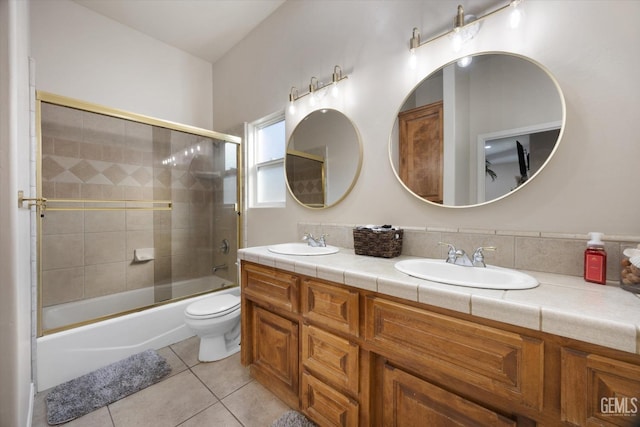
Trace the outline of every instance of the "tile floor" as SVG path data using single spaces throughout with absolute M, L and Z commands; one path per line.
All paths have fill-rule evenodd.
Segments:
M 240 353 L 217 362 L 200 363 L 197 358 L 199 341 L 196 336 L 162 349 L 158 351 L 172 367 L 170 375 L 158 383 L 64 425 L 70 427 L 178 427 L 199 427 L 204 426 L 227 427 L 269 427 L 271 423 L 290 408 L 265 388 L 250 377 L 248 369 L 240 365 Z M 46 405 L 44 401 L 48 390 L 36 394 L 32 427 L 48 427 L 46 420 Z

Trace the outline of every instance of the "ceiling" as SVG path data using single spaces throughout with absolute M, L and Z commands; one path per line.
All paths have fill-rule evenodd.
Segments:
M 111 19 L 205 60 L 213 64 L 287 0 L 72 0 L 77 3 Z M 440 22 L 443 28 L 433 28 L 423 33 L 424 39 L 450 28 L 456 11 L 456 2 L 452 0 L 431 0 L 420 3 L 426 15 L 431 16 L 433 22 Z M 464 5 L 466 13 L 477 13 L 484 10 L 508 4 L 508 0 L 458 0 Z
M 188 52 L 209 62 L 214 63 L 280 6 L 286 0 L 73 0 L 77 3 L 116 21 L 184 51 Z

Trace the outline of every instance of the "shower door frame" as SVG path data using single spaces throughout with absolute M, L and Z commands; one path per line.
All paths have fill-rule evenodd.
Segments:
M 46 335 L 121 316 L 208 293 L 212 291 L 175 298 L 100 317 L 69 324 L 61 327 L 43 330 L 42 319 L 43 308 L 42 285 L 42 247 L 43 231 L 42 218 L 46 209 L 46 200 L 43 196 L 42 173 L 42 124 L 41 103 L 46 103 L 130 121 L 147 125 L 204 137 L 236 145 L 236 163 L 237 167 L 236 180 L 236 200 L 234 209 L 237 216 L 236 229 L 237 249 L 242 248 L 242 215 L 243 175 L 242 138 L 236 136 L 152 117 L 115 108 L 109 107 L 43 91 L 36 91 L 36 145 L 35 149 L 36 163 L 35 178 L 37 195 L 35 199 L 24 199 L 32 206 L 36 208 L 36 266 L 37 275 L 36 279 L 37 299 L 37 337 L 41 337 Z M 110 203 L 127 203 L 168 204 L 168 207 L 152 208 L 143 208 L 147 210 L 166 210 L 171 209 L 171 200 L 109 200 Z M 119 208 L 127 211 L 142 208 Z M 87 202 L 97 202 L 95 200 L 87 200 Z

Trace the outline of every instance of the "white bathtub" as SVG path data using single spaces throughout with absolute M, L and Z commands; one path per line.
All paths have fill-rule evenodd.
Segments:
M 138 289 L 51 306 L 42 308 L 42 329 L 45 331 L 110 315 L 116 313 L 129 311 L 141 307 L 154 305 L 154 286 Z M 232 282 L 212 275 L 177 282 L 161 286 L 171 287 L 171 294 L 174 298 L 178 298 L 232 285 Z
M 187 304 L 212 295 L 210 294 L 163 305 L 134 313 L 44 336 L 37 339 L 37 387 L 39 392 L 134 354 L 151 348 L 158 349 L 195 335 L 184 325 L 183 312 Z M 221 290 L 215 293 L 233 293 L 240 296 L 240 288 L 236 286 Z M 94 304 L 90 303 L 77 309 L 81 311 Z M 73 313 L 74 307 L 64 307 Z M 190 281 L 185 286 L 197 285 Z

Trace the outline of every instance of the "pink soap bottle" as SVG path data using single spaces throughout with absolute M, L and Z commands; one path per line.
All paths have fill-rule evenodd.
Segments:
M 606 261 L 607 257 L 602 240 L 602 233 L 592 232 L 588 234 L 590 238 L 588 242 L 587 247 L 584 253 L 584 280 L 590 282 L 606 285 Z

